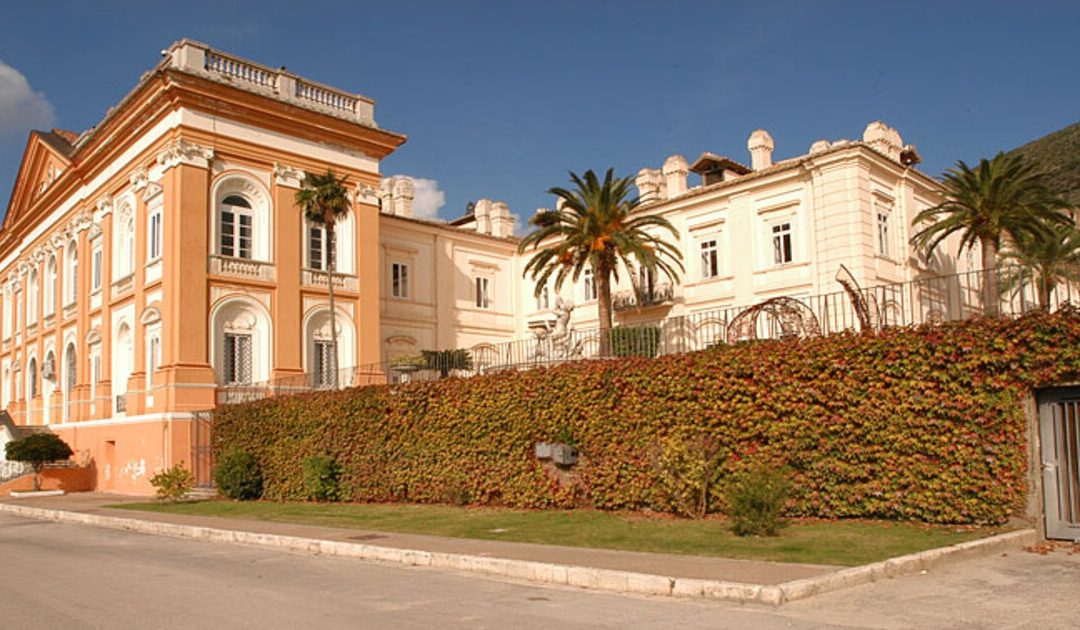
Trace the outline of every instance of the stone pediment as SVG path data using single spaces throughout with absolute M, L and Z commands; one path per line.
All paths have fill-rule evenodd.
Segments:
M 30 134 L 17 177 L 13 193 L 4 222 L 4 228 L 14 225 L 27 215 L 36 201 L 54 188 L 71 165 L 68 155 L 73 148 L 70 142 L 70 134 L 64 133 L 55 130 L 50 132 L 35 131 Z

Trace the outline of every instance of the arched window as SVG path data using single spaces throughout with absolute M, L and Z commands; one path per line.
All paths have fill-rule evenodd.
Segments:
M 31 358 L 27 365 L 27 399 L 31 400 L 36 397 L 38 393 L 37 382 L 37 365 L 36 358 Z
M 67 249 L 67 276 L 65 279 L 66 289 L 66 300 L 65 304 L 69 304 L 75 302 L 78 294 L 78 251 L 76 241 L 73 240 L 69 242 Z
M 76 386 L 76 370 L 77 366 L 76 355 L 76 349 L 74 343 L 69 343 L 66 349 L 65 356 L 65 367 L 64 390 L 69 397 Z
M 114 221 L 113 274 L 113 280 L 121 279 L 133 273 L 135 256 L 134 249 L 135 244 L 134 231 L 134 214 L 130 204 L 126 202 L 120 205 Z
M 272 335 L 269 315 L 261 304 L 247 298 L 236 297 L 223 300 L 211 313 L 213 362 L 219 383 L 230 385 L 241 385 L 264 381 L 269 379 Z
M 239 195 L 230 195 L 223 199 L 219 216 L 219 255 L 248 259 L 253 258 L 254 217 L 251 204 L 246 198 Z
M 308 314 L 305 324 L 305 331 L 308 380 L 311 385 L 317 387 L 331 386 L 334 382 L 333 373 L 335 365 L 339 373 L 355 366 L 354 339 L 354 332 L 348 317 L 339 311 L 336 321 L 338 346 L 335 359 L 329 308 L 319 307 Z M 339 385 L 346 385 L 339 376 Z
M 55 312 L 58 286 L 57 281 L 57 262 L 55 254 L 49 257 L 46 268 L 46 278 L 47 286 L 45 287 L 44 302 L 44 314 L 49 315 Z
M 32 324 L 36 322 L 37 318 L 38 286 L 39 280 L 36 266 L 29 271 L 27 282 L 26 315 L 26 320 L 27 324 Z

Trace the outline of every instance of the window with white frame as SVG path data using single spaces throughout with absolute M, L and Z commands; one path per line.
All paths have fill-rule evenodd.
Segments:
M 153 375 L 159 369 L 161 361 L 161 350 L 160 325 L 156 325 L 147 329 L 146 333 L 145 366 L 145 388 L 148 392 L 147 397 L 147 404 L 153 405 Z
M 55 312 L 56 304 L 58 296 L 58 277 L 57 260 L 55 254 L 49 257 L 46 267 L 46 280 L 47 284 L 45 288 L 44 301 L 44 311 L 45 315 L 50 315 Z
M 794 256 L 792 230 L 792 223 L 788 221 L 771 225 L 773 264 L 778 265 L 793 262 Z
M 223 336 L 223 376 L 226 384 L 250 384 L 252 377 L 252 334 L 227 332 Z
M 5 339 L 10 337 L 12 332 L 12 291 L 10 286 L 4 288 L 3 294 L 2 329 L 3 336 Z
M 229 195 L 223 200 L 219 216 L 219 254 L 223 256 L 249 259 L 253 257 L 254 218 L 250 202 L 245 198 L 239 195 Z
M 162 209 L 159 205 L 150 210 L 148 215 L 147 234 L 147 261 L 151 262 L 159 259 L 162 254 Z
M 643 266 L 638 268 L 638 289 L 641 294 L 647 296 L 651 296 L 655 294 L 656 286 L 656 276 L 655 269 Z
M 316 338 L 313 342 L 313 355 L 312 360 L 314 364 L 313 377 L 315 387 L 326 387 L 333 385 L 334 358 L 333 349 L 333 342 L 329 339 Z
M 13 317 L 14 333 L 18 335 L 22 328 L 22 293 L 17 284 L 14 294 L 14 312 Z
M 130 203 L 123 203 L 115 214 L 112 253 L 113 251 L 113 279 L 118 280 L 126 277 L 133 273 L 135 257 L 135 234 L 134 215 Z
M 700 245 L 701 265 L 701 279 L 716 278 L 719 274 L 719 265 L 718 242 L 716 238 L 701 241 Z
M 476 307 L 484 309 L 490 309 L 493 305 L 493 300 L 491 282 L 489 277 L 475 277 L 475 303 Z
M 37 372 L 37 365 L 36 358 L 31 358 L 27 366 L 27 398 L 32 400 L 34 398 L 38 395 Z
M 890 254 L 890 244 L 889 223 L 890 213 L 880 209 L 877 213 L 877 250 L 879 255 L 888 257 Z
M 95 412 L 96 408 L 98 389 L 98 385 L 101 380 L 101 372 L 102 368 L 100 348 L 100 343 L 96 343 L 90 346 L 89 356 L 90 364 L 90 403 L 91 413 Z
M 397 298 L 409 298 L 410 294 L 410 288 L 409 265 L 404 263 L 396 262 L 391 264 L 391 296 Z
M 537 310 L 546 310 L 550 308 L 550 293 L 549 286 L 545 284 L 541 289 L 539 293 L 536 297 L 537 301 Z
M 597 299 L 597 290 L 595 280 L 594 272 L 591 267 L 587 267 L 583 272 L 583 301 L 593 301 Z
M 96 292 L 101 289 L 103 268 L 103 249 L 100 240 L 93 245 L 91 264 L 92 264 L 91 277 L 91 291 Z
M 336 229 L 329 239 L 326 228 L 319 225 L 308 223 L 307 253 L 308 267 L 317 270 L 329 270 L 332 256 L 336 257 L 337 235 Z
M 36 266 L 29 271 L 27 285 L 27 302 L 26 309 L 27 315 L 26 320 L 28 325 L 36 323 L 37 319 L 38 286 L 39 278 Z
M 67 246 L 67 273 L 65 279 L 65 304 L 70 304 L 76 302 L 78 291 L 78 250 L 76 242 L 72 239 Z

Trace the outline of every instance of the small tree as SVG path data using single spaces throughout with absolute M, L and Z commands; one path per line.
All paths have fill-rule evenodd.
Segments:
M 455 349 L 453 350 L 441 350 L 437 351 L 427 350 L 422 351 L 422 354 L 427 363 L 427 369 L 439 371 L 441 378 L 446 378 L 452 370 L 472 370 L 472 360 L 469 351 L 465 349 Z
M 7 460 L 25 462 L 30 464 L 35 474 L 34 481 L 34 490 L 38 492 L 41 488 L 41 472 L 45 464 L 60 460 L 66 460 L 74 454 L 71 448 L 57 435 L 50 433 L 37 433 L 18 440 L 8 442 L 5 449 Z

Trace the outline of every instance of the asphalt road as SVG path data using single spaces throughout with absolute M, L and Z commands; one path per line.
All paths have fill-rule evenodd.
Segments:
M 546 628 L 764 628 L 873 627 L 1080 627 L 1080 558 L 1062 551 L 1044 557 L 1025 553 L 958 564 L 933 575 L 911 576 L 824 595 L 778 608 L 612 595 L 567 588 L 538 587 L 428 569 L 378 565 L 347 559 L 320 557 L 30 520 L 0 514 L 0 628 L 319 628 Z

